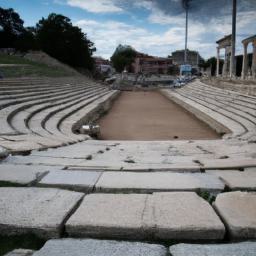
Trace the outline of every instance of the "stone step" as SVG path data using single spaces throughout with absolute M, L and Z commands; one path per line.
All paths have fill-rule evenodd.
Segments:
M 216 177 L 214 175 L 201 173 L 184 173 L 162 172 L 152 172 L 150 173 L 146 172 L 142 173 L 134 172 L 104 172 L 97 182 L 96 187 L 96 192 L 107 193 L 114 193 L 118 192 L 125 193 L 151 193 L 159 191 L 202 191 L 207 191 L 213 193 L 218 193 L 224 190 L 224 184 Z
M 240 123 L 244 125 L 249 131 L 251 130 L 255 131 L 256 124 L 255 126 L 256 119 L 254 115 L 253 117 L 252 115 L 241 110 L 241 106 L 239 109 L 238 106 L 234 107 L 230 106 L 225 101 L 221 102 L 216 99 L 213 99 L 207 95 L 199 94 L 193 91 L 189 91 L 185 88 L 182 93 L 179 91 L 183 96 L 186 95 L 189 97 L 193 97 L 194 99 L 200 103 L 202 102 L 204 104 L 209 104 L 209 107 L 213 108 L 214 110 L 219 112 L 225 115 L 225 116 L 229 116 L 231 119 L 236 120 Z
M 69 87 L 66 87 L 58 89 L 54 88 L 46 89 L 42 89 L 42 91 L 36 92 L 33 90 L 24 92 L 24 90 L 20 90 L 21 94 L 19 93 L 11 92 L 6 95 L 5 96 L 1 102 L 1 108 L 5 107 L 7 105 L 14 105 L 20 103 L 30 102 L 31 100 L 42 99 L 42 98 L 47 99 L 47 96 L 62 95 L 64 95 L 68 93 L 73 92 L 84 90 L 87 87 L 82 86 L 76 87 L 72 89 L 69 85 Z
M 205 95 L 214 99 L 214 98 L 229 104 L 230 105 L 234 105 L 235 107 L 240 106 L 245 110 L 254 110 L 255 112 L 256 106 L 255 108 L 256 101 L 249 101 L 242 99 L 241 99 L 236 95 L 224 94 L 221 92 L 218 93 L 218 92 L 207 89 L 209 88 L 202 87 L 198 87 L 198 85 L 192 87 L 192 85 L 188 86 L 186 86 L 186 89 L 194 90 L 192 91 L 195 92 L 199 94 Z M 252 114 L 254 113 L 252 112 L 251 112 Z
M 219 113 L 210 108 L 206 105 L 207 104 L 203 105 L 191 98 L 185 97 L 181 95 L 175 91 L 175 92 L 168 90 L 163 90 L 163 92 L 166 96 L 170 98 L 175 102 L 183 107 L 185 107 L 189 112 L 193 113 L 196 117 L 205 122 L 211 127 L 215 130 L 220 133 L 227 133 L 229 129 L 232 133 L 227 135 L 230 137 L 236 137 L 246 132 L 246 129 L 239 123 L 234 120 L 230 119 L 230 118 Z
M 167 250 L 164 246 L 155 244 L 151 244 L 138 242 L 122 242 L 107 240 L 83 239 L 85 240 L 73 239 L 59 239 L 57 240 L 51 240 L 46 243 L 42 249 L 32 255 L 35 256 L 62 256 L 66 255 L 71 256 L 167 256 Z
M 16 184 L 25 186 L 34 184 L 38 181 L 44 176 L 53 168 L 48 166 L 37 166 L 19 165 L 1 164 L 0 167 L 0 187 L 2 182 L 5 185 L 9 183 L 10 184 Z
M 239 157 L 235 157 L 237 158 L 218 159 L 207 159 L 201 158 L 199 159 L 201 163 L 203 168 L 207 170 L 211 169 L 215 170 L 216 169 L 238 169 L 251 167 L 255 167 L 256 165 L 256 160 L 255 158 Z
M 65 221 L 76 208 L 79 202 L 82 198 L 84 194 L 80 193 L 56 189 L 44 188 L 0 188 L 0 229 L 1 235 L 17 235 L 30 233 L 45 239 L 61 237 L 59 236 L 62 235 Z
M 28 117 L 25 124 L 23 121 L 23 126 L 25 126 L 23 130 L 27 129 L 27 131 L 33 132 L 39 134 L 43 136 L 49 136 L 50 134 L 45 128 L 45 123 L 50 120 L 51 120 L 52 116 L 63 111 L 65 111 L 69 114 L 71 112 L 71 108 L 78 105 L 83 102 L 89 99 L 99 92 L 99 90 L 95 89 L 95 91 L 86 92 L 82 93 L 80 91 L 80 96 L 71 97 L 67 100 L 63 101 L 58 101 L 54 104 L 49 104 L 49 103 L 42 105 L 40 105 L 40 108 L 34 108 L 34 110 Z M 18 115 L 13 120 L 15 123 L 15 119 L 18 123 L 20 119 Z M 61 118 L 61 114 L 58 118 L 59 119 Z
M 35 251 L 31 250 L 23 249 L 16 249 L 4 255 L 5 256 L 32 256 Z
M 139 194 L 91 194 L 86 196 L 78 209 L 66 223 L 66 230 L 69 236 L 76 237 L 95 237 L 112 239 L 113 238 L 124 239 L 169 240 L 218 240 L 223 239 L 225 232 L 224 226 L 210 205 L 203 199 L 198 196 L 193 192 L 168 192 L 164 193 L 154 193 L 153 195 Z
M 242 243 L 220 244 L 204 244 L 206 245 L 198 244 L 182 244 L 174 245 L 170 247 L 170 252 L 172 256 L 204 256 L 202 255 L 209 256 L 255 256 L 256 254 L 256 242 L 240 242 Z
M 256 115 L 255 116 L 256 107 L 251 107 L 240 105 L 237 101 L 233 100 L 229 100 L 225 98 L 221 99 L 215 95 L 211 96 L 207 92 L 194 90 L 186 88 L 186 91 L 189 92 L 189 95 L 192 95 L 198 98 L 203 100 L 207 99 L 208 102 L 213 103 L 217 106 L 222 107 L 231 112 L 232 113 L 237 113 L 240 117 L 244 117 L 245 119 L 255 123 Z M 256 104 L 256 100 L 255 103 L 253 104 Z
M 230 190 L 235 191 L 233 190 L 250 191 L 256 191 L 256 171 L 250 170 L 246 170 L 242 172 L 237 170 L 224 170 L 226 171 L 220 170 L 210 170 L 212 171 L 207 171 L 207 173 L 215 175 L 221 179 Z
M 87 106 L 82 107 L 75 110 L 74 110 L 72 115 L 68 116 L 67 116 L 63 119 L 61 119 L 58 125 L 58 129 L 64 134 L 68 135 L 79 128 L 86 122 L 87 122 L 93 118 L 93 120 L 94 120 L 101 115 L 104 110 L 108 110 L 108 107 L 112 100 L 113 99 L 117 96 L 119 92 L 117 91 L 113 91 L 113 90 L 103 94 L 102 96 L 97 99 L 93 101 Z
M 71 93 L 70 92 L 67 96 L 57 100 L 48 102 L 38 105 L 29 106 L 29 107 L 23 110 L 18 112 L 14 115 L 10 121 L 15 129 L 23 133 L 31 133 L 31 132 L 27 126 L 29 126 L 28 122 L 32 123 L 35 118 L 37 123 L 37 127 L 41 127 L 40 122 L 44 120 L 42 116 L 42 112 L 46 112 L 46 116 L 51 110 L 55 108 L 59 108 L 64 104 L 68 105 L 69 104 L 73 102 L 75 103 L 76 99 L 81 101 L 88 96 L 88 92 L 85 90 L 80 90 L 79 92 Z
M 214 203 L 214 207 L 225 224 L 227 228 L 229 237 L 234 240 L 255 239 L 256 237 L 256 193 L 250 192 L 241 192 L 231 192 L 220 194 L 217 197 Z
M 78 104 L 71 106 L 67 109 L 63 109 L 57 112 L 53 115 L 46 121 L 44 125 L 46 130 L 51 133 L 58 136 L 64 136 L 62 137 L 69 136 L 67 137 L 76 139 L 80 136 L 81 137 L 81 135 L 74 134 L 71 128 L 67 133 L 62 132 L 61 126 L 66 122 L 72 122 L 72 125 L 81 119 L 82 117 L 80 117 L 78 112 L 80 109 L 83 113 L 84 117 L 88 112 L 87 110 L 93 102 L 98 100 L 101 99 L 109 98 L 111 96 L 108 91 L 104 90 L 106 89 L 101 89 L 101 92 L 98 92 L 98 94 L 94 93 L 88 99 L 84 99 L 84 101 L 78 103 Z M 82 136 L 85 137 L 83 134 Z
M 227 117 L 231 120 L 233 120 L 242 126 L 242 127 L 246 130 L 242 133 L 238 135 L 241 136 L 247 133 L 249 130 L 254 129 L 255 129 L 255 125 L 251 122 L 233 111 L 227 110 L 224 105 L 225 104 L 216 104 L 216 102 L 210 102 L 207 98 L 201 99 L 198 97 L 192 95 L 192 93 L 181 91 L 177 92 L 182 96 L 191 99 L 200 104 L 206 106 L 210 109 L 216 112 L 221 114 L 223 116 Z
M 161 192 L 170 191 L 207 191 L 214 195 L 224 190 L 224 185 L 217 176 L 209 174 L 197 173 L 192 174 L 167 172 L 133 172 L 105 171 L 104 173 L 100 171 L 72 170 L 52 170 L 37 184 L 40 186 L 46 186 L 58 188 L 65 188 L 77 191 L 90 192 L 95 188 L 96 192 L 101 193 L 151 193 L 159 191 Z
M 245 103 L 255 103 L 256 99 L 255 97 L 244 94 L 238 92 L 230 91 L 223 89 L 211 86 L 208 85 L 199 81 L 197 81 L 193 83 L 186 87 L 190 87 L 192 86 L 196 89 L 204 90 L 205 92 L 209 92 L 210 94 L 214 94 L 216 95 L 234 99 L 234 100 L 238 100 Z
M 50 171 L 45 177 L 38 182 L 39 187 L 40 186 L 47 187 L 53 187 L 57 188 L 70 189 L 75 191 L 89 193 L 90 191 L 91 193 L 94 188 L 96 183 L 100 177 L 102 173 L 103 172 L 97 171 L 79 171 L 53 170 L 55 171 Z
M 224 95 L 231 96 L 237 99 L 247 102 L 254 103 L 256 101 L 256 97 L 250 95 L 237 92 L 223 89 L 211 86 L 204 83 L 200 81 L 197 81 L 196 86 L 200 86 L 204 88 L 207 88 L 207 90 L 211 90 L 212 92 L 217 93 Z
M 2 135 L 3 134 L 13 134 L 17 133 L 13 127 L 11 125 L 9 120 L 14 116 L 17 112 L 22 111 L 27 108 L 34 105 L 41 105 L 41 104 L 61 99 L 64 97 L 68 97 L 67 92 L 62 92 L 56 94 L 56 93 L 49 95 L 45 96 L 45 95 L 37 97 L 34 97 L 26 101 L 16 104 L 15 103 L 5 108 L 0 110 L 0 115 L 1 121 L 0 126 Z

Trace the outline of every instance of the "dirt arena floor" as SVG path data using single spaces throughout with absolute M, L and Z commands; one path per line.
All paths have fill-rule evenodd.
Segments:
M 213 139 L 220 138 L 220 136 L 208 126 L 196 118 L 181 107 L 169 100 L 158 92 L 154 91 L 149 91 L 145 92 L 122 92 L 108 113 L 99 120 L 99 124 L 101 129 L 101 135 L 100 139 L 105 140 L 167 140 L 208 139 Z

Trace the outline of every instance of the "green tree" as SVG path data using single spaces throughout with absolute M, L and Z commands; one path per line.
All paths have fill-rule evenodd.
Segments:
M 87 69 L 92 70 L 94 66 L 94 62 L 92 57 L 92 53 L 96 50 L 93 43 L 89 40 L 87 38 L 86 34 L 83 33 L 79 27 L 73 26 L 69 18 L 58 14 L 53 13 L 49 15 L 47 19 L 43 18 L 36 24 L 37 34 L 36 38 L 37 38 L 40 48 L 47 53 L 53 57 L 61 61 L 74 67 L 82 67 Z
M 17 41 L 24 32 L 25 31 L 24 26 L 23 27 L 24 22 L 20 17 L 18 13 L 17 13 L 12 9 L 4 9 L 0 7 L 0 48 L 9 48 L 14 47 L 15 42 Z
M 36 31 L 34 27 L 28 27 L 24 29 L 24 31 L 14 43 L 14 47 L 18 50 L 25 52 L 29 50 L 38 50 L 40 49 L 35 36 L 36 36 Z
M 114 53 L 111 58 L 111 63 L 112 61 L 113 65 L 117 72 L 122 72 L 125 68 L 129 69 L 135 58 L 137 53 L 131 46 L 127 46 L 119 45 L 116 49 Z

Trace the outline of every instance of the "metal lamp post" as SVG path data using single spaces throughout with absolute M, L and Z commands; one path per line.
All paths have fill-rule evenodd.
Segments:
M 236 26 L 237 8 L 237 0 L 233 0 L 233 4 L 232 19 L 232 30 L 231 47 L 231 51 L 230 68 L 230 76 L 231 78 L 236 75 L 235 65 L 235 61 L 236 45 Z
M 183 8 L 185 9 L 186 13 L 185 29 L 185 44 L 184 59 L 184 64 L 187 64 L 187 50 L 188 34 L 188 14 L 189 4 L 189 0 L 183 0 Z

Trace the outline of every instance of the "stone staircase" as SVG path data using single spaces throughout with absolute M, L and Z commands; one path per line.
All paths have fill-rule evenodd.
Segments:
M 196 81 L 184 87 L 173 91 L 167 90 L 163 90 L 164 94 L 169 97 L 177 103 L 187 107 L 187 109 L 195 114 L 198 118 L 202 119 L 219 132 L 227 133 L 227 128 L 231 131 L 233 133 L 227 135 L 226 138 L 234 138 L 251 142 L 256 140 L 256 98 L 254 97 L 220 89 L 209 86 L 199 81 Z M 207 120 L 204 118 L 204 114 L 211 118 L 211 120 Z M 220 128 L 218 123 L 225 127 L 226 129 Z M 192 109 L 197 109 L 197 113 Z
M 39 149 L 52 147 L 56 147 L 73 143 L 87 139 L 87 137 L 75 134 L 73 128 L 73 124 L 86 121 L 88 116 L 93 110 L 97 111 L 100 107 L 104 108 L 104 104 L 110 99 L 116 95 L 116 91 L 111 91 L 106 87 L 84 78 L 60 78 L 56 79 L 44 78 L 5 79 L 0 82 L 0 115 L 1 119 L 0 144 L 4 147 L 13 152 L 29 151 L 33 149 Z
M 192 141 L 101 141 L 89 140 L 78 142 L 84 138 L 73 132 L 87 113 L 92 116 L 102 103 L 108 101 L 117 92 L 109 91 L 96 84 L 90 83 L 82 90 L 84 81 L 79 82 L 63 95 L 59 95 L 57 80 L 51 95 L 41 91 L 43 99 L 34 91 L 33 86 L 43 81 L 36 79 L 28 84 L 21 79 L 20 86 L 27 86 L 33 89 L 28 97 L 20 90 L 21 99 L 12 98 L 11 90 L 5 95 L 4 108 L 13 107 L 11 117 L 7 118 L 10 112 L 2 112 L 11 133 L 2 133 L 0 140 L 0 145 L 6 146 L 9 139 L 13 151 L 18 147 L 30 149 L 51 148 L 44 151 L 33 150 L 28 156 L 11 155 L 3 160 L 0 165 L 0 233 L 7 236 L 32 234 L 42 239 L 47 243 L 36 251 L 26 250 L 16 250 L 8 254 L 9 256 L 24 255 L 42 256 L 46 255 L 93 256 L 170 256 L 200 256 L 204 255 L 217 256 L 254 256 L 256 251 L 256 169 L 255 118 L 256 98 L 211 87 L 196 81 L 182 88 L 174 90 L 161 90 L 165 95 L 186 108 L 223 135 L 223 139 Z M 10 81 L 14 88 L 13 92 L 19 92 L 14 82 Z M 53 80 L 45 81 L 46 89 L 48 82 L 52 84 Z M 49 148 L 65 144 L 65 147 Z M 38 146 L 33 148 L 31 142 Z

